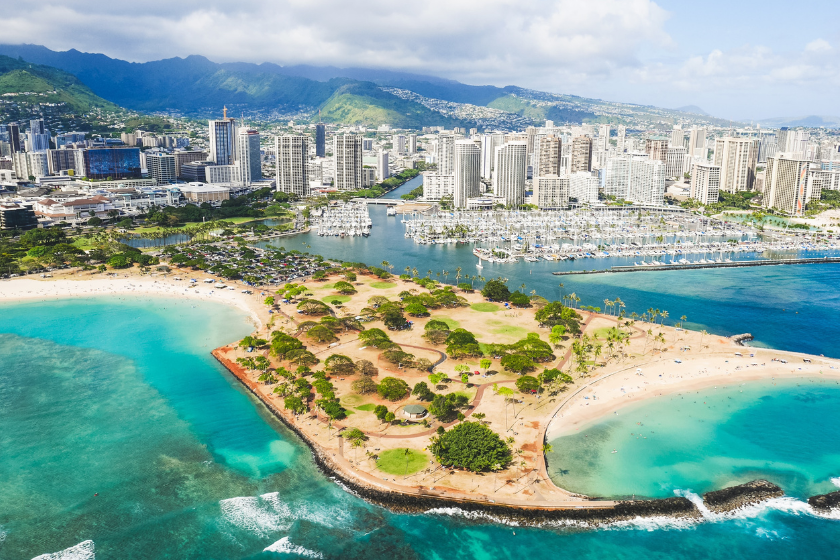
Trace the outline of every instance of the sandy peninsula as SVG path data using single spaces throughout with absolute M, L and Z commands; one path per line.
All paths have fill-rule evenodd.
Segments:
M 552 361 L 539 364 L 539 368 L 559 368 L 574 379 L 556 394 L 526 395 L 515 390 L 517 374 L 505 371 L 495 358 L 485 373 L 477 359 L 454 360 L 448 357 L 436 370 L 448 373 L 450 381 L 436 391 L 465 395 L 470 403 L 463 411 L 466 420 L 481 421 L 508 441 L 513 452 L 513 462 L 498 472 L 474 473 L 440 466 L 426 449 L 439 426 L 450 427 L 459 421 L 444 424 L 429 415 L 424 421 L 382 422 L 371 412 L 375 405 L 384 405 L 399 419 L 406 419 L 405 406 L 429 404 L 411 395 L 394 403 L 375 394 L 357 394 L 351 385 L 361 374 L 331 377 L 336 395 L 349 413 L 346 419 L 331 421 L 314 407 L 311 412 L 297 416 L 284 408 L 283 398 L 273 392 L 278 384 L 259 381 L 260 372 L 243 368 L 236 358 L 254 357 L 235 342 L 214 351 L 214 355 L 273 412 L 310 444 L 319 459 L 356 486 L 417 496 L 538 508 L 613 507 L 615 502 L 594 502 L 558 487 L 547 476 L 543 445 L 565 434 L 572 433 L 628 405 L 665 395 L 709 387 L 725 387 L 757 380 L 799 377 L 840 379 L 840 361 L 788 352 L 740 346 L 728 338 L 649 323 L 581 311 L 583 333 L 604 347 L 585 370 L 576 367 L 570 348 L 573 339 L 563 340 Z M 135 272 L 114 276 L 70 274 L 0 281 L 0 301 L 17 302 L 55 298 L 105 296 L 127 294 L 193 298 L 238 306 L 254 318 L 255 335 L 269 339 L 273 330 L 296 335 L 321 362 L 334 353 L 371 362 L 378 371 L 374 378 L 397 377 L 412 387 L 420 381 L 428 382 L 428 372 L 400 367 L 383 359 L 382 352 L 359 341 L 357 330 L 339 333 L 336 342 L 319 344 L 300 331 L 298 324 L 318 318 L 299 314 L 295 303 L 277 303 L 269 307 L 264 301 L 269 292 L 241 293 L 245 286 L 232 282 L 234 290 L 216 289 L 202 281 L 210 277 L 196 272 L 176 271 L 165 276 L 140 275 Z M 548 329 L 539 327 L 534 317 L 537 308 L 512 309 L 486 302 L 478 292 L 459 292 L 467 305 L 432 310 L 430 317 L 415 317 L 412 330 L 388 331 L 378 319 L 364 326 L 382 328 L 406 351 L 434 362 L 444 355 L 445 345 L 434 345 L 423 337 L 425 323 L 434 319 L 471 331 L 480 342 L 511 344 L 533 332 L 548 340 Z M 425 290 L 412 282 L 395 278 L 385 281 L 359 274 L 354 293 L 335 310 L 336 316 L 356 317 L 375 295 L 398 301 L 400 292 Z M 426 457 L 400 472 L 391 465 L 383 471 L 381 457 L 407 450 Z M 306 280 L 308 297 L 327 302 L 337 300 L 334 278 L 322 282 Z M 354 427 L 364 432 L 367 438 L 361 447 L 352 447 L 338 434 Z M 454 367 L 465 364 L 474 374 L 463 384 Z M 262 350 L 272 368 L 293 367 Z M 621 339 L 608 346 L 608 334 L 618 326 Z M 498 393 L 501 386 L 514 389 L 513 397 Z M 194 287 L 187 286 L 190 277 L 198 281 Z

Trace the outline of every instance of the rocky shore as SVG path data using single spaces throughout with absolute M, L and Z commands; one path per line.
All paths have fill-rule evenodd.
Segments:
M 840 491 L 836 491 L 828 494 L 812 496 L 808 499 L 808 503 L 816 510 L 821 513 L 830 513 L 831 510 L 840 509 Z
M 703 496 L 704 503 L 709 510 L 716 513 L 724 513 L 762 502 L 769 499 L 783 496 L 784 492 L 780 487 L 765 480 L 755 480 L 750 482 L 716 491 L 707 492 Z

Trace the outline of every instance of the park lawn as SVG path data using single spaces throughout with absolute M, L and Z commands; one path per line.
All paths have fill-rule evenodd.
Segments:
M 96 248 L 99 244 L 92 238 L 79 237 L 74 240 L 72 244 L 76 247 L 82 250 L 87 251 Z
M 376 405 L 372 403 L 368 403 L 360 406 L 354 407 L 357 408 L 355 409 L 360 411 L 371 412 L 375 409 Z
M 241 217 L 233 217 L 220 220 L 238 225 L 254 221 L 261 220 L 267 218 Z M 154 226 L 150 227 L 141 227 L 128 231 L 131 233 L 145 233 L 161 231 L 163 228 L 159 226 Z M 182 225 L 166 228 L 167 229 L 182 229 L 186 227 L 195 226 L 205 222 L 186 222 Z
M 318 289 L 332 289 L 335 287 L 335 283 L 326 283 L 326 284 L 314 286 Z
M 371 288 L 380 289 L 389 289 L 394 287 L 398 284 L 395 283 L 387 282 L 373 282 L 369 284 Z
M 321 301 L 330 304 L 334 301 L 338 301 L 342 303 L 345 303 L 351 300 L 351 297 L 346 295 L 329 295 L 321 298 Z
M 501 308 L 495 304 L 487 302 L 483 302 L 479 303 L 471 304 L 470 308 L 475 311 L 482 312 L 494 312 L 499 310 Z
M 499 327 L 492 329 L 491 333 L 498 335 L 505 335 L 513 337 L 518 340 L 526 337 L 529 331 L 523 327 L 512 325 L 507 326 Z
M 619 331 L 616 327 L 600 327 L 602 328 L 595 329 L 592 334 L 600 340 L 606 340 L 611 332 L 617 333 L 621 338 L 625 338 L 627 335 L 627 333 L 623 331 Z
M 424 468 L 428 465 L 428 456 L 421 451 L 403 448 L 398 448 L 385 451 L 380 454 L 376 464 L 378 469 L 386 473 L 394 475 L 403 475 L 416 473 Z

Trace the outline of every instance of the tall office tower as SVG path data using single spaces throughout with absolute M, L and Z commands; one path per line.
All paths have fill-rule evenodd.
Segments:
M 599 126 L 598 144 L 601 150 L 605 152 L 609 150 L 610 146 L 609 138 L 610 138 L 610 124 L 603 124 Z
M 146 154 L 146 166 L 148 171 L 149 177 L 156 179 L 159 185 L 169 184 L 175 182 L 177 176 L 176 171 L 176 167 L 175 156 L 163 153 L 156 153 L 152 154 Z
M 408 153 L 411 155 L 415 155 L 417 152 L 417 134 L 412 134 L 408 136 Z
M 374 142 L 372 138 L 362 138 L 362 147 L 363 151 L 372 151 L 373 149 L 373 142 Z
M 669 147 L 666 153 L 666 164 L 665 176 L 668 178 L 677 178 L 678 180 L 683 178 L 683 174 L 688 171 L 687 166 L 687 150 L 683 145 Z
M 85 171 L 84 176 L 95 179 L 112 179 L 141 178 L 140 149 L 127 147 L 104 147 L 102 148 L 89 148 L 84 151 L 84 161 Z
M 390 177 L 389 152 L 385 151 L 380 151 L 377 157 L 377 178 L 380 182 Z
M 276 163 L 276 191 L 281 192 L 292 193 L 300 197 L 305 197 L 309 195 L 309 137 L 301 135 L 284 135 L 276 137 L 275 141 Z M 361 141 L 350 143 L 358 146 L 358 160 L 361 164 Z M 359 165 L 358 184 L 357 188 L 361 187 L 361 167 Z M 361 140 L 357 137 L 350 136 L 354 140 Z
M 362 148 L 362 137 L 350 134 L 343 134 L 333 136 L 333 150 L 335 181 L 335 187 L 341 191 L 356 190 L 362 187 L 362 167 L 363 163 Z
M 58 175 L 64 172 L 72 172 L 73 175 L 83 176 L 84 172 L 84 163 L 83 150 L 79 149 L 57 149 L 55 150 L 48 150 L 48 169 L 50 174 Z
M 495 158 L 493 178 L 494 194 L 505 199 L 507 205 L 516 207 L 524 204 L 527 163 L 527 141 L 514 141 L 495 148 Z
M 566 208 L 569 202 L 570 180 L 569 176 L 562 176 L 551 175 L 535 177 L 534 182 L 532 200 L 540 209 L 555 209 Z
M 771 134 L 767 134 L 760 139 L 758 157 L 758 163 L 766 163 L 767 159 L 776 155 L 778 148 L 777 139 L 776 135 Z
M 582 204 L 592 203 L 598 201 L 598 193 L 600 181 L 598 177 L 589 172 L 576 172 L 569 175 L 569 197 L 575 199 L 577 203 Z
M 326 131 L 325 124 L 321 123 L 317 123 L 315 129 L 315 153 L 316 157 L 325 157 Z
M 496 133 L 489 133 L 483 135 L 481 139 L 481 176 L 485 179 L 491 179 L 494 168 L 495 160 L 495 149 L 503 144 L 503 135 Z
M 707 159 L 706 136 L 707 132 L 705 128 L 694 128 L 690 131 L 688 153 L 692 158 L 699 157 L 703 159 Z
M 407 144 L 407 140 L 405 135 L 399 134 L 392 136 L 392 145 L 393 149 L 396 153 L 401 155 L 406 153 Z
M 778 134 L 778 151 L 788 153 L 805 154 L 810 137 L 810 133 L 803 130 L 794 130 L 787 127 L 781 127 Z
M 626 149 L 626 125 L 619 125 L 617 128 L 617 150 L 618 154 L 624 153 Z
M 681 125 L 674 125 L 671 135 L 670 142 L 670 147 L 673 148 L 680 147 L 684 147 L 685 139 L 685 135 Z
M 209 134 L 210 158 L 218 165 L 230 165 L 234 163 L 236 155 L 237 127 L 235 119 L 226 117 L 226 108 L 225 106 L 223 119 L 219 120 L 209 120 Z
M 645 153 L 653 160 L 658 160 L 664 163 L 666 160 L 666 155 L 669 139 L 662 137 L 655 137 L 646 139 L 645 144 Z
M 719 199 L 720 181 L 720 167 L 708 164 L 700 163 L 696 163 L 692 166 L 691 177 L 690 197 L 699 201 L 701 204 L 706 205 L 717 203 Z
M 763 203 L 765 208 L 773 208 L 792 215 L 801 215 L 809 199 L 808 180 L 811 163 L 803 159 L 794 159 L 785 154 L 768 158 L 766 170 Z
M 30 150 L 34 152 L 46 152 L 49 148 L 50 133 L 46 128 L 43 119 L 35 119 L 30 121 L 30 129 L 28 135 Z
M 714 153 L 713 164 L 721 168 L 720 190 L 730 193 L 752 190 L 754 184 L 757 155 L 756 142 L 752 139 L 747 138 L 725 137 L 716 139 Z
M 552 135 L 540 137 L 537 145 L 535 145 L 535 155 L 537 159 L 535 162 L 535 176 L 542 177 L 553 175 L 561 175 L 561 169 L 562 141 L 560 137 Z
M 535 145 L 535 140 L 537 131 L 536 127 L 532 126 L 528 126 L 525 133 L 526 135 L 527 148 L 527 152 L 529 155 L 534 153 Z
M 480 181 L 481 177 L 480 168 L 481 153 L 478 145 L 473 140 L 457 140 L 455 144 L 455 152 L 454 173 L 455 177 L 454 194 L 454 207 L 459 208 L 465 208 L 467 199 L 478 196 L 480 192 Z
M 452 174 L 454 170 L 454 152 L 455 136 L 452 134 L 439 134 L 437 139 L 436 158 L 438 168 L 437 173 L 445 175 Z
M 591 137 L 579 136 L 574 138 L 572 142 L 571 165 L 571 173 L 582 172 L 587 172 L 591 171 L 592 159 L 592 151 L 593 149 Z
M 255 181 L 262 180 L 260 142 L 260 134 L 255 130 L 251 130 L 242 128 L 238 130 L 238 138 L 236 144 L 236 164 L 240 167 L 239 175 L 240 181 L 245 185 L 249 185 Z
M 9 137 L 10 150 L 12 154 L 17 153 L 23 151 L 20 139 L 20 132 L 18 124 L 10 124 L 6 126 L 6 130 Z

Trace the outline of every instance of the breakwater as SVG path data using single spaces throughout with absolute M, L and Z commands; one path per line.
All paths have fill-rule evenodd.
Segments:
M 709 510 L 716 513 L 723 513 L 759 503 L 769 499 L 783 496 L 784 492 L 780 487 L 765 480 L 755 480 L 750 482 L 716 491 L 707 492 L 703 496 L 704 503 Z
M 840 257 L 824 257 L 820 258 L 769 259 L 749 261 L 718 262 L 683 264 L 639 265 L 614 266 L 606 270 L 559 271 L 551 273 L 557 276 L 614 273 L 625 272 L 656 271 L 684 270 L 689 269 L 732 268 L 785 265 L 812 264 L 835 264 L 840 263 Z

